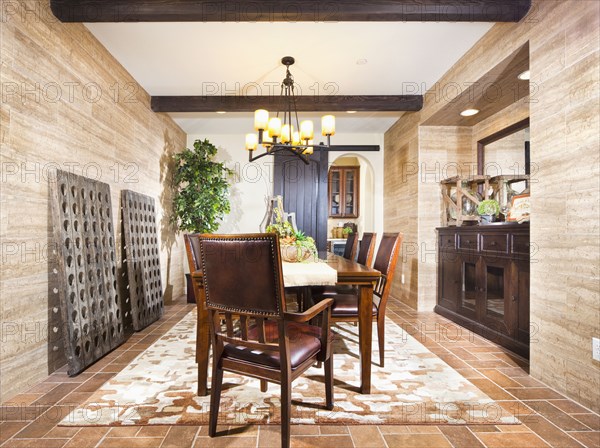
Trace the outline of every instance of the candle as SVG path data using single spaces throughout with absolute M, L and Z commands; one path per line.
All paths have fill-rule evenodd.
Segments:
M 324 117 L 323 115 L 321 122 L 322 130 L 322 134 L 323 136 L 334 135 L 335 133 L 335 117 L 332 115 L 325 115 Z
M 260 109 L 255 111 L 254 116 L 254 127 L 257 131 L 262 129 L 263 130 L 267 129 L 269 119 L 269 115 L 268 111 L 263 109 Z
M 294 131 L 292 135 L 292 145 L 296 146 L 301 144 L 300 135 L 300 133 L 296 131 Z
M 248 133 L 250 134 L 246 134 L 246 140 L 245 138 L 246 144 L 245 146 L 247 151 L 253 151 L 257 148 L 258 142 L 258 137 L 257 135 L 253 133 Z
M 293 133 L 293 127 L 288 124 L 286 124 L 282 127 L 281 132 L 281 140 L 283 143 L 287 143 L 291 141 L 291 137 Z
M 303 154 L 307 154 L 308 155 L 313 154 L 314 150 L 314 149 L 311 145 L 304 150 Z M 309 145 L 313 143 L 313 141 L 311 140 L 307 142 Z
M 314 133 L 313 122 L 309 120 L 305 120 L 300 123 L 300 135 L 302 140 L 308 140 L 313 139 L 314 135 Z
M 270 137 L 279 137 L 281 134 L 281 121 L 278 117 L 274 117 L 269 120 L 268 125 L 268 133 Z

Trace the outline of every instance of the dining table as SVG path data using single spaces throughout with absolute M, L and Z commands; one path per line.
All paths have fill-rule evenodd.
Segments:
M 325 257 L 316 261 L 307 263 L 282 263 L 282 268 L 285 287 L 304 287 L 330 285 L 355 285 L 358 291 L 359 309 L 358 321 L 360 364 L 360 384 L 359 389 L 361 394 L 370 394 L 371 388 L 372 323 L 373 293 L 373 288 L 381 275 L 380 271 L 328 252 Z M 198 326 L 196 349 L 196 360 L 198 364 L 198 395 L 208 395 L 208 368 L 210 343 L 208 317 L 202 285 L 202 271 L 191 273 L 197 300 L 198 318 L 197 322 Z

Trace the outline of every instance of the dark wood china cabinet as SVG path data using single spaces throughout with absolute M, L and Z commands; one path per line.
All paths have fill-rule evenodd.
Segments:
M 329 175 L 329 218 L 357 218 L 359 215 L 359 173 L 360 167 L 356 166 L 334 166 L 330 168 Z

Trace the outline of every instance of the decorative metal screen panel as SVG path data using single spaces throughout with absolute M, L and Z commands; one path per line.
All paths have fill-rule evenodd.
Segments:
M 124 342 L 121 302 L 117 292 L 114 229 L 112 220 L 110 185 L 58 170 L 53 188 L 52 208 L 54 232 L 58 249 L 58 285 L 63 326 L 63 337 L 68 363 L 68 375 L 75 375 Z
M 163 298 L 160 268 L 160 258 L 154 198 L 128 190 L 122 190 L 122 207 L 128 286 L 131 308 L 131 312 L 134 330 L 139 331 L 159 319 L 163 313 Z

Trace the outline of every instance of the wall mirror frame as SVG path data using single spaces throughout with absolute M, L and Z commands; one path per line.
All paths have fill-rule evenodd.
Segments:
M 485 157 L 485 147 L 495 142 L 529 127 L 530 123 L 530 119 L 526 118 L 482 139 L 477 142 L 477 172 L 479 176 L 485 174 L 485 166 L 486 162 Z M 529 175 L 531 166 L 529 141 L 525 141 L 523 150 L 524 152 L 525 175 Z

